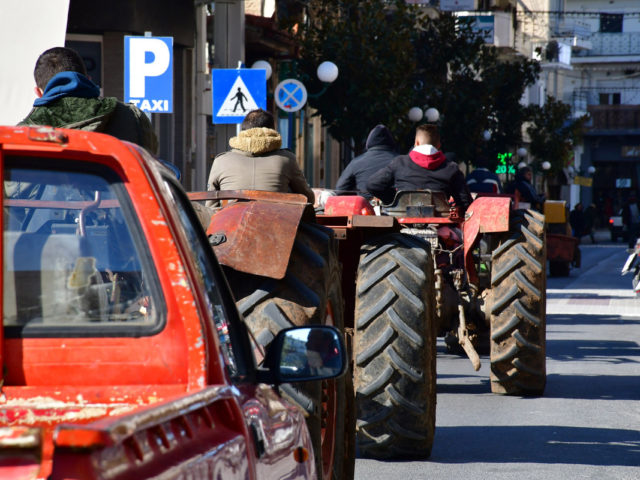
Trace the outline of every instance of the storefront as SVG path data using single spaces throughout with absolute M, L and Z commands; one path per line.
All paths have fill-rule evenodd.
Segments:
M 586 134 L 584 141 L 585 149 L 583 161 L 583 168 L 593 165 L 596 169 L 592 188 L 583 187 L 581 193 L 583 204 L 594 202 L 600 215 L 601 225 L 606 224 L 608 217 L 618 212 L 627 202 L 631 196 L 639 197 L 640 191 L 640 134 L 595 134 Z

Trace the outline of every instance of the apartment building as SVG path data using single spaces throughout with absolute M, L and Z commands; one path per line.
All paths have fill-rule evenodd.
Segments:
M 610 213 L 618 210 L 632 193 L 637 196 L 640 189 L 640 3 L 634 0 L 522 0 L 517 3 L 515 46 L 520 53 L 540 59 L 542 67 L 542 74 L 538 83 L 529 95 L 529 102 L 542 102 L 546 94 L 551 95 L 571 105 L 574 116 L 589 115 L 586 132 L 582 145 L 575 145 L 574 160 L 566 170 L 569 181 L 568 196 L 572 205 L 579 201 L 596 204 L 604 219 Z

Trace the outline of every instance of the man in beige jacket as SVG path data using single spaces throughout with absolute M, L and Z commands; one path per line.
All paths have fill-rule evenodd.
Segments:
M 280 134 L 275 130 L 274 117 L 269 113 L 261 108 L 248 113 L 241 125 L 241 130 L 238 136 L 230 138 L 229 143 L 231 150 L 216 156 L 208 180 L 208 190 L 234 190 L 245 189 L 305 194 L 310 203 L 314 203 L 315 197 L 296 161 L 295 155 L 291 152 L 281 148 L 282 140 Z

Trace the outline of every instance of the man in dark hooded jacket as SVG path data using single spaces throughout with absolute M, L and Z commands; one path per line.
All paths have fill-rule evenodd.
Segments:
M 533 174 L 532 169 L 528 166 L 524 166 L 517 171 L 515 181 L 507 189 L 507 193 L 518 193 L 521 202 L 528 202 L 534 210 L 542 211 L 545 198 L 542 194 L 539 195 L 532 184 Z
M 419 190 L 426 189 L 443 192 L 454 199 L 456 205 L 464 212 L 472 201 L 464 176 L 455 162 L 446 159 L 445 155 L 440 150 L 440 138 L 437 126 L 426 124 L 417 126 L 414 148 L 407 155 L 396 156 L 386 167 L 372 175 L 367 183 L 367 190 L 387 204 L 393 201 L 396 191 L 407 190 Z
M 361 192 L 367 197 L 371 196 L 366 190 L 366 185 L 370 176 L 389 164 L 397 155 L 395 142 L 390 132 L 385 125 L 379 124 L 371 130 L 367 138 L 365 146 L 366 151 L 362 154 L 354 158 L 346 167 L 338 179 L 335 189 L 341 191 L 356 191 Z
M 34 102 L 34 107 L 28 115 L 19 125 L 45 125 L 54 127 L 91 130 L 112 135 L 120 139 L 135 143 L 145 148 L 153 154 L 157 153 L 158 143 L 157 138 L 149 120 L 144 113 L 132 104 L 125 104 L 112 97 L 100 97 L 100 89 L 86 75 L 86 68 L 82 59 L 74 50 L 62 47 L 54 47 L 42 53 L 37 60 L 34 72 L 36 84 L 35 92 L 38 97 Z

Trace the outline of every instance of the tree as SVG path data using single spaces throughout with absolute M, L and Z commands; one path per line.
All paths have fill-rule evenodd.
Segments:
M 418 73 L 427 80 L 418 95 L 427 100 L 427 104 L 438 108 L 442 114 L 441 129 L 445 150 L 454 152 L 458 161 L 473 164 L 474 159 L 482 152 L 495 163 L 498 154 L 511 150 L 522 142 L 521 125 L 527 118 L 527 111 L 520 101 L 526 87 L 534 82 L 540 70 L 538 62 L 519 56 L 501 57 L 497 48 L 485 44 L 484 40 L 472 29 L 472 23 L 468 20 L 450 15 L 444 15 L 436 20 L 429 19 L 424 26 L 420 39 L 416 46 L 420 65 L 429 67 Z M 491 140 L 487 143 L 482 137 L 485 130 L 492 132 Z
M 416 67 L 416 60 L 412 42 L 415 33 L 416 9 L 401 0 L 310 0 L 307 7 L 307 23 L 300 29 L 298 38 L 301 45 L 301 57 L 298 64 L 305 84 L 311 92 L 321 91 L 322 87 L 315 74 L 315 69 L 323 60 L 330 60 L 338 65 L 341 74 L 320 98 L 309 97 L 309 104 L 318 110 L 334 138 L 353 146 L 356 153 L 362 150 L 367 135 L 373 126 L 381 122 L 394 131 L 399 118 L 405 118 L 413 100 L 412 93 L 412 75 Z
M 548 95 L 545 104 L 541 107 L 533 105 L 528 108 L 528 112 L 531 122 L 527 128 L 527 132 L 530 137 L 530 151 L 539 163 L 549 161 L 551 165 L 550 174 L 557 174 L 570 164 L 573 154 L 573 146 L 581 141 L 584 130 L 584 124 L 587 119 L 586 115 L 576 119 L 572 118 L 571 106 Z
M 397 138 L 402 151 L 411 147 L 415 125 L 406 118 L 411 106 L 436 107 L 442 113 L 440 122 L 445 150 L 455 152 L 459 161 L 472 162 L 482 146 L 491 157 L 521 143 L 521 126 L 527 112 L 519 102 L 526 86 L 532 83 L 540 70 L 537 62 L 517 56 L 505 61 L 499 57 L 497 49 L 486 45 L 467 20 L 448 14 L 431 18 L 421 9 L 408 4 L 403 0 L 308 0 L 307 5 L 307 21 L 298 32 L 301 49 L 300 70 L 310 91 L 319 91 L 322 87 L 315 76 L 315 69 L 322 60 L 333 60 L 341 70 L 338 79 L 320 98 L 310 98 L 309 104 L 318 110 L 333 137 L 352 146 L 355 153 L 362 151 L 368 131 L 379 122 L 388 126 Z M 481 134 L 488 129 L 493 132 L 490 145 L 485 144 Z

